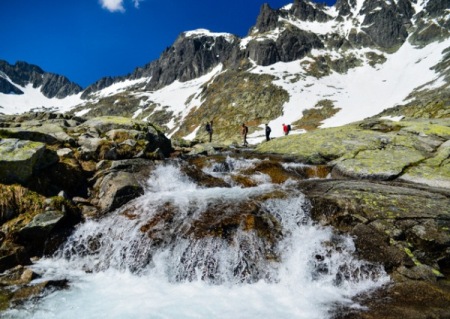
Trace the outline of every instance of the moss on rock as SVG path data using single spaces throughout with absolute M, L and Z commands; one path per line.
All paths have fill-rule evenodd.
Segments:
M 16 139 L 4 139 L 0 141 L 0 182 L 7 183 L 16 183 L 14 182 L 25 183 L 31 176 L 35 168 L 39 163 L 38 163 L 43 157 L 45 149 L 45 144 L 39 142 L 23 141 Z
M 354 158 L 346 159 L 338 162 L 333 169 L 332 174 L 337 175 L 342 175 L 355 178 L 368 178 L 384 180 L 390 180 L 395 178 L 401 174 L 404 169 L 423 160 L 424 156 L 418 151 L 404 147 L 398 147 L 394 148 L 390 147 L 385 149 L 367 150 L 359 152 Z

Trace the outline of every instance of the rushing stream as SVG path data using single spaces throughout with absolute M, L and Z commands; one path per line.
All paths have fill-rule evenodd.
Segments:
M 247 177 L 255 184 L 250 187 L 243 187 L 234 182 L 240 172 L 249 170 L 258 160 L 228 158 L 224 163 L 215 163 L 203 168 L 203 172 L 226 181 L 232 187 L 204 187 L 185 175 L 177 162 L 159 165 L 148 180 L 145 194 L 100 220 L 90 220 L 80 225 L 69 239 L 52 258 L 42 259 L 33 266 L 34 271 L 43 275 L 39 280 L 69 279 L 69 288 L 55 291 L 37 300 L 28 302 L 3 314 L 7 318 L 134 318 L 169 318 L 173 319 L 194 318 L 290 318 L 330 318 L 333 309 L 341 305 L 359 307 L 350 300 L 354 296 L 381 286 L 389 280 L 382 268 L 353 258 L 354 246 L 350 238 L 334 234 L 332 229 L 315 225 L 308 216 L 309 203 L 297 188 L 295 179 L 279 184 L 272 184 L 270 176 L 258 173 Z

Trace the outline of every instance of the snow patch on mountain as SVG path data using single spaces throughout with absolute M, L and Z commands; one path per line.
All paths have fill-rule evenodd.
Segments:
M 195 38 L 200 37 L 204 37 L 204 36 L 216 38 L 217 37 L 224 37 L 228 42 L 233 43 L 235 40 L 235 36 L 229 33 L 216 33 L 206 29 L 198 29 L 190 31 L 184 32 L 185 37 L 191 37 Z
M 322 128 L 338 126 L 361 120 L 379 113 L 385 109 L 402 103 L 413 90 L 425 83 L 436 81 L 442 83 L 437 73 L 430 68 L 436 65 L 442 58 L 442 51 L 450 46 L 450 38 L 440 43 L 433 43 L 423 48 L 416 48 L 407 41 L 397 52 L 387 56 L 387 61 L 374 67 L 367 64 L 350 70 L 345 74 L 334 73 L 319 79 L 307 75 L 301 61 L 308 61 L 309 58 L 287 63 L 279 63 L 265 67 L 257 66 L 250 71 L 257 74 L 273 74 L 279 79 L 273 82 L 287 91 L 291 97 L 283 107 L 283 115 L 269 123 L 274 137 L 282 135 L 282 131 L 274 128 L 280 128 L 283 123 L 291 123 L 301 118 L 304 110 L 314 108 L 319 101 L 326 99 L 331 100 L 337 108 L 342 108 L 336 115 L 323 122 Z
M 24 93 L 19 95 L 13 94 L 6 94 L 0 93 L 0 113 L 9 114 L 18 114 L 30 111 L 31 110 L 49 109 L 60 112 L 65 112 L 82 103 L 81 93 L 69 96 L 63 99 L 53 98 L 49 98 L 43 95 L 41 91 L 41 87 L 34 88 L 32 84 L 30 83 L 25 86 L 22 86 L 12 83 Z
M 103 98 L 121 93 L 131 89 L 132 87 L 140 84 L 144 84 L 152 79 L 150 78 L 145 77 L 140 79 L 132 80 L 127 80 L 115 83 L 111 85 L 104 89 L 94 93 L 95 98 Z
M 290 24 L 296 27 L 301 30 L 308 31 L 321 35 L 329 34 L 335 32 L 337 27 L 338 28 L 340 24 L 334 20 L 326 21 L 328 22 L 308 21 L 303 21 L 303 20 L 288 18 L 290 19 L 279 17 L 279 21 Z
M 220 64 L 209 73 L 203 76 L 193 80 L 185 82 L 176 81 L 169 85 L 157 91 L 149 92 L 135 93 L 135 96 L 139 98 L 146 98 L 147 103 L 154 103 L 159 105 L 154 111 L 163 110 L 167 112 L 173 112 L 173 116 L 171 121 L 166 125 L 171 129 L 175 128 L 176 123 L 174 118 L 181 118 L 181 123 L 193 108 L 202 105 L 200 93 L 203 85 L 222 72 L 223 68 L 223 64 Z M 178 130 L 176 129 L 172 134 Z

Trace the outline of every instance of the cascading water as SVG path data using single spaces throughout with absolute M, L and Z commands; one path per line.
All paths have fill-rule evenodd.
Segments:
M 352 305 L 351 297 L 381 286 L 389 280 L 381 267 L 353 258 L 354 247 L 351 238 L 335 235 L 331 229 L 317 226 L 308 218 L 308 202 L 296 188 L 296 183 L 289 180 L 280 185 L 270 183 L 270 177 L 259 174 L 250 177 L 258 184 L 253 187 L 201 187 L 184 175 L 176 163 L 158 166 L 149 179 L 145 194 L 99 221 L 87 221 L 80 226 L 53 258 L 43 259 L 34 265 L 35 272 L 42 273 L 42 279 L 68 278 L 71 284 L 69 289 L 54 292 L 35 302 L 30 302 L 4 313 L 5 318 L 254 318 L 329 318 L 331 310 L 337 305 Z M 227 180 L 234 174 L 253 165 L 255 160 L 240 160 L 229 158 L 224 162 L 204 168 L 205 172 Z

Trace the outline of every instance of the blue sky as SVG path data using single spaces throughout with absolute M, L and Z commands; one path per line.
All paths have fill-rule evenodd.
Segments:
M 246 35 L 250 27 L 254 25 L 262 3 L 267 3 L 273 8 L 280 8 L 294 0 L 229 0 L 225 1 L 209 0 L 195 0 L 191 1 L 181 0 L 0 0 L 0 59 L 13 64 L 17 61 L 23 61 L 37 65 L 45 71 L 60 74 L 85 87 L 105 76 L 116 76 L 130 74 L 134 69 L 158 58 L 164 49 L 172 44 L 181 32 L 202 28 L 208 29 L 214 32 L 227 32 L 242 36 Z

